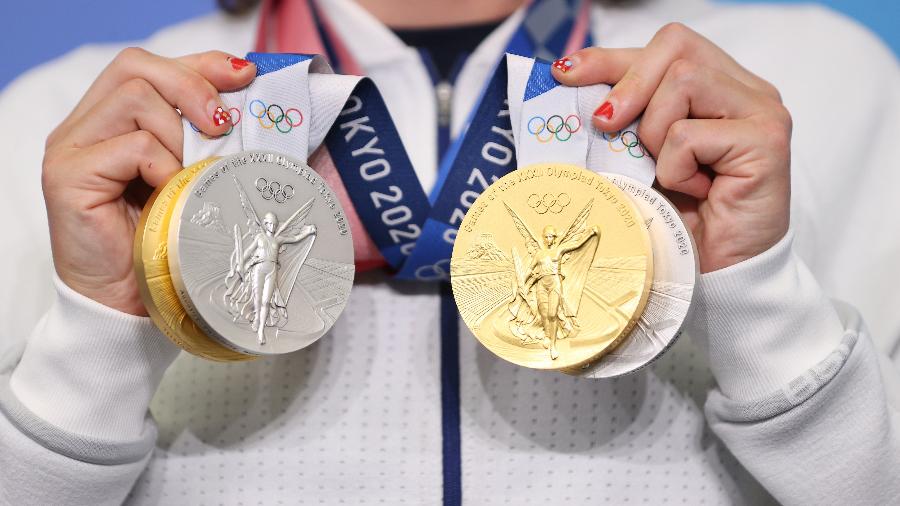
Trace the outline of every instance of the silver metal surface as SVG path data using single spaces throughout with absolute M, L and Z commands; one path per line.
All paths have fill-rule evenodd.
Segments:
M 262 152 L 244 152 L 222 158 L 196 176 L 185 189 L 176 205 L 169 231 L 169 262 L 176 291 L 188 314 L 209 336 L 238 351 L 254 354 L 283 354 L 308 346 L 329 330 L 344 308 L 351 289 L 355 271 L 351 234 L 343 209 L 330 187 L 307 165 L 278 154 Z
M 653 279 L 647 304 L 634 329 L 617 347 L 597 361 L 584 367 L 579 371 L 566 371 L 592 378 L 609 378 L 633 372 L 647 365 L 663 354 L 680 335 L 682 326 L 689 313 L 696 280 L 699 270 L 696 252 L 691 235 L 673 204 L 657 191 L 629 177 L 616 174 L 603 174 L 632 198 L 643 218 L 651 239 L 654 260 Z

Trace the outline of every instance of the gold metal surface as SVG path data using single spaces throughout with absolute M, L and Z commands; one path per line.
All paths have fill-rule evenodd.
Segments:
M 652 280 L 652 248 L 643 220 L 627 195 L 604 177 L 576 166 L 565 164 L 537 164 L 515 170 L 490 186 L 473 204 L 460 225 L 451 260 L 451 284 L 462 318 L 482 344 L 500 357 L 526 367 L 555 370 L 575 367 L 596 359 L 613 348 L 631 330 L 644 309 Z
M 169 270 L 167 245 L 169 225 L 178 196 L 195 175 L 214 162 L 217 158 L 210 158 L 186 168 L 177 174 L 165 185 L 156 189 L 143 209 L 136 233 L 134 248 L 134 262 L 137 281 L 142 299 L 153 322 L 172 341 L 187 352 L 210 360 L 227 362 L 251 360 L 257 357 L 236 352 L 225 347 L 205 335 L 189 317 L 178 299 Z

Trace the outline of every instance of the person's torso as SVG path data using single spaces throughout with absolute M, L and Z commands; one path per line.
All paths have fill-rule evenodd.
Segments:
M 439 289 L 435 286 L 388 282 L 387 274 L 365 274 L 355 285 L 347 309 L 330 333 L 311 348 L 287 356 L 222 367 L 182 355 L 167 375 L 152 407 L 162 433 L 157 453 L 131 495 L 132 504 L 154 503 L 184 493 L 193 501 L 226 501 L 251 494 L 286 497 L 289 502 L 373 502 L 421 504 L 440 502 L 443 492 L 442 464 L 447 452 L 441 435 L 450 414 L 442 411 L 447 368 L 458 368 L 461 481 L 464 503 L 554 504 L 613 503 L 641 500 L 656 504 L 677 497 L 711 504 L 758 503 L 766 494 L 714 438 L 703 421 L 702 404 L 713 380 L 699 355 L 685 338 L 655 367 L 613 381 L 599 381 L 524 369 L 502 361 L 482 347 L 461 323 L 458 363 L 448 362 L 442 344 Z M 436 100 L 431 79 L 416 52 L 392 54 L 390 64 L 376 64 L 365 69 L 381 90 L 425 187 L 429 187 L 437 170 Z M 459 132 L 490 70 L 485 62 L 500 58 L 501 41 L 490 52 L 481 46 L 460 72 L 454 87 L 451 118 L 454 133 Z M 560 270 L 558 255 L 547 254 L 538 263 L 539 276 L 552 284 Z M 185 378 L 198 378 L 202 383 L 184 391 Z M 207 469 L 211 487 L 195 485 Z
M 285 503 L 439 503 L 442 496 L 442 370 L 449 366 L 443 359 L 438 287 L 390 282 L 382 272 L 359 276 L 345 312 L 330 333 L 313 346 L 289 355 L 236 364 L 210 363 L 183 353 L 168 371 L 151 407 L 161 431 L 156 451 L 127 501 L 131 504 L 271 504 L 276 498 Z M 708 429 L 701 407 L 712 381 L 707 365 L 685 336 L 661 360 L 635 374 L 612 380 L 592 380 L 516 367 L 492 355 L 461 325 L 458 352 L 461 481 L 464 503 L 555 504 L 761 503 L 769 499 Z M 789 103 L 795 101 L 795 125 L 812 125 L 819 120 L 812 101 L 802 96 L 809 85 L 788 64 L 792 55 L 773 57 L 790 37 L 791 26 L 782 28 L 784 37 L 746 38 L 746 10 L 690 4 L 683 17 L 750 68 L 776 83 Z M 433 183 L 437 164 L 436 109 L 432 83 L 413 52 L 406 60 L 386 61 L 371 70 L 425 187 Z M 32 280 L 49 278 L 47 239 L 27 235 L 47 226 L 40 211 L 39 187 L 31 185 L 9 202 L 34 211 L 22 233 L 22 244 L 33 245 L 9 258 L 19 262 L 15 275 L 33 281 L 17 295 L 17 306 L 26 309 L 4 329 L 17 336 L 34 322 L 52 296 L 51 287 Z M 795 165 L 795 213 L 801 254 L 839 295 L 854 300 L 857 270 L 832 272 L 827 268 L 839 253 L 820 248 L 816 233 L 828 220 L 816 204 L 807 168 Z M 255 20 L 234 21 L 218 15 L 169 29 L 146 42 L 148 50 L 173 54 L 216 48 L 239 54 L 251 50 Z M 595 42 L 606 46 L 642 46 L 673 13 L 648 9 L 594 12 Z M 110 47 L 82 52 L 55 67 L 70 74 L 63 93 L 48 96 L 47 116 L 58 122 L 117 49 Z M 454 132 L 458 132 L 488 70 L 467 66 L 457 80 L 452 109 Z M 819 139 L 803 137 L 795 154 L 819 156 Z M 758 22 L 779 20 L 779 10 L 752 12 Z
M 555 251 L 548 250 L 541 252 L 539 264 L 539 272 L 541 276 L 551 275 L 555 275 L 559 273 L 559 258 Z

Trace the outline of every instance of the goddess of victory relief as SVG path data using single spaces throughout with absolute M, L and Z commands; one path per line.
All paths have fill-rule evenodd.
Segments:
M 314 199 L 309 200 L 281 224 L 274 213 L 268 212 L 260 219 L 240 183 L 235 176 L 234 181 L 237 187 L 244 213 L 247 217 L 248 231 L 242 234 L 238 224 L 234 225 L 234 248 L 231 254 L 230 267 L 225 282 L 224 303 L 234 321 L 246 321 L 256 333 L 260 345 L 266 345 L 265 327 L 280 327 L 288 320 L 287 303 L 295 280 L 315 240 L 317 231 L 314 224 L 302 225 L 312 209 Z M 292 257 L 286 272 L 281 272 L 282 260 L 291 245 L 300 251 L 290 252 Z
M 556 344 L 557 340 L 572 337 L 579 331 L 577 315 L 586 278 L 598 246 L 600 233 L 597 227 L 587 228 L 586 223 L 593 204 L 591 199 L 560 238 L 554 225 L 545 226 L 540 242 L 515 212 L 505 204 L 517 230 L 525 241 L 528 255 L 524 260 L 513 247 L 512 253 L 516 272 L 516 294 L 507 309 L 512 316 L 509 325 L 510 331 L 521 339 L 523 343 L 540 342 L 545 349 L 549 349 L 551 359 L 556 360 L 560 356 Z

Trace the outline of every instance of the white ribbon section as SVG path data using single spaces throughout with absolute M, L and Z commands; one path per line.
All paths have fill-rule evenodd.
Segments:
M 611 89 L 610 85 L 600 84 L 582 87 L 558 86 L 525 100 L 526 89 L 535 63 L 534 59 L 508 54 L 506 60 L 508 75 L 507 91 L 518 165 L 523 166 L 545 162 L 569 163 L 585 167 L 595 172 L 610 172 L 630 177 L 646 185 L 651 185 L 655 179 L 655 162 L 637 138 L 637 120 L 621 132 L 605 133 L 594 128 L 592 122 L 593 113 Z
M 637 132 L 640 119 L 636 120 L 623 130 L 611 133 L 601 132 L 592 126 L 592 114 L 608 95 L 611 87 L 605 84 L 600 84 L 578 88 L 579 111 L 586 128 L 590 133 L 586 164 L 587 169 L 597 172 L 607 172 L 626 176 L 650 187 L 655 180 L 656 163 L 638 138 Z
M 244 116 L 249 116 L 244 109 L 244 98 L 246 90 L 220 94 L 222 105 L 230 114 L 235 125 L 227 134 L 217 137 L 211 137 L 202 132 L 184 117 L 182 122 L 184 135 L 183 154 L 183 165 L 187 167 L 199 161 L 222 154 L 240 152 L 243 148 L 242 136 L 241 132 L 243 123 L 248 119 Z
M 309 97 L 312 112 L 307 141 L 309 152 L 314 151 L 323 141 L 357 85 L 363 77 L 348 75 L 340 75 L 331 73 L 329 68 L 329 73 L 314 73 L 309 75 Z
M 312 59 L 262 75 L 253 81 L 246 89 L 244 115 L 241 124 L 245 149 L 255 149 L 284 154 L 304 162 L 308 159 L 308 144 L 311 116 L 309 93 L 309 67 Z
M 226 134 L 218 137 L 211 137 L 201 132 L 187 120 L 183 119 L 184 141 L 183 159 L 185 167 L 209 157 L 251 150 L 265 150 L 283 154 L 306 163 L 310 154 L 322 143 L 330 128 L 361 78 L 357 76 L 336 75 L 324 60 L 319 56 L 258 77 L 244 89 L 220 95 L 224 107 L 228 109 L 234 125 Z
M 558 86 L 525 100 L 525 93 L 534 62 L 531 58 L 509 55 L 507 59 L 508 79 L 507 92 L 519 166 L 542 162 L 568 163 L 583 166 L 587 157 L 588 143 L 588 133 L 579 114 L 578 88 Z

